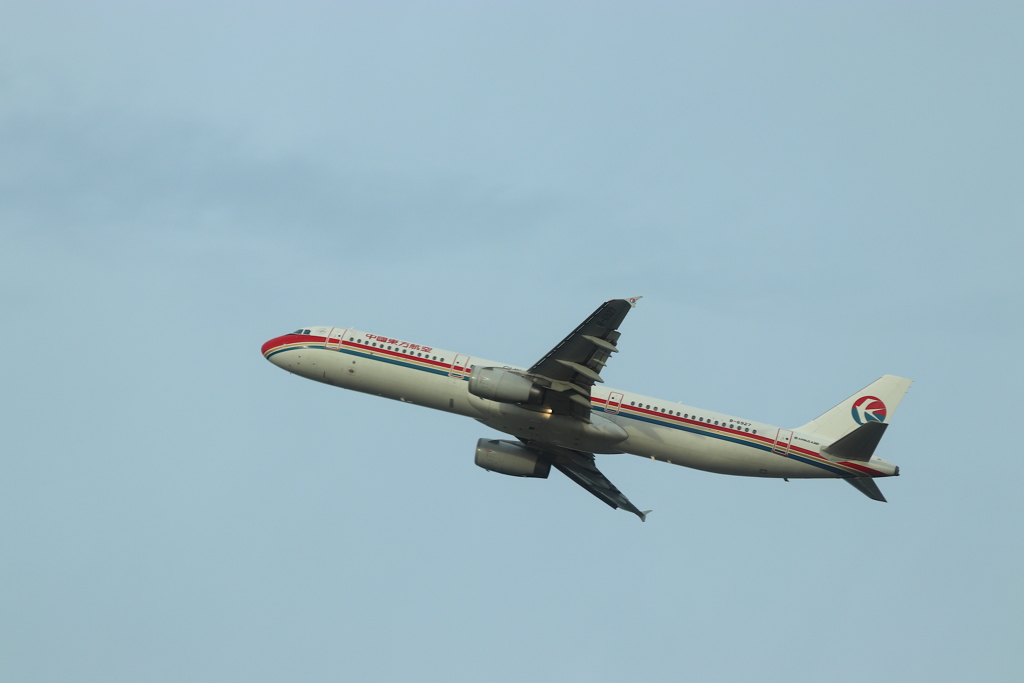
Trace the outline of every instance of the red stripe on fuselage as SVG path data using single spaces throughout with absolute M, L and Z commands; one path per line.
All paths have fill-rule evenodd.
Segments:
M 865 466 L 847 461 L 836 463 L 836 464 L 851 468 L 872 476 L 883 476 L 881 472 Z
M 706 428 L 768 443 L 774 443 L 773 439 L 743 431 L 735 428 L 731 428 L 726 425 L 717 425 L 684 417 L 660 412 L 638 406 L 629 406 L 619 403 L 619 411 L 628 410 L 638 412 L 647 415 L 684 424 Z M 592 401 L 599 403 L 609 403 L 604 399 L 592 397 Z
M 263 345 L 261 349 L 264 356 L 269 351 L 279 347 L 292 344 L 315 343 L 317 342 L 322 343 L 325 341 L 325 337 L 316 337 L 309 335 L 304 335 L 288 334 L 270 340 Z
M 416 356 L 412 354 L 405 354 L 398 351 L 390 350 L 380 346 L 371 346 L 365 343 L 361 344 L 353 341 L 342 341 L 344 347 L 357 349 L 363 351 L 380 354 L 386 356 L 400 359 L 413 360 L 431 365 L 438 368 L 449 368 L 452 363 L 446 363 L 421 356 Z M 462 371 L 457 366 L 455 369 Z
M 412 354 L 406 354 L 393 350 L 388 350 L 381 346 L 372 346 L 348 340 L 341 338 L 341 346 L 345 348 L 351 348 L 398 359 L 413 360 L 439 368 L 449 368 L 451 364 L 421 356 L 416 356 Z M 287 334 L 264 343 L 262 350 L 265 356 L 267 352 L 282 346 L 304 344 L 326 344 L 328 338 L 322 336 Z M 456 371 L 468 372 L 469 368 L 463 369 L 456 367 Z M 338 343 L 338 338 L 331 338 L 331 343 Z M 325 349 L 330 351 L 335 349 Z
M 638 412 L 650 416 L 683 424 L 690 425 L 758 441 L 767 445 L 772 445 L 776 442 L 773 437 L 757 435 L 724 425 L 715 425 L 710 423 L 668 414 L 637 406 L 626 406 L 620 402 L 619 411 L 628 410 Z M 834 463 L 819 453 L 806 448 L 790 444 L 789 452 L 813 458 L 827 464 L 834 466 L 838 464 L 842 464 L 867 473 L 880 474 L 876 471 L 847 463 Z M 592 396 L 592 402 L 608 405 L 608 400 Z

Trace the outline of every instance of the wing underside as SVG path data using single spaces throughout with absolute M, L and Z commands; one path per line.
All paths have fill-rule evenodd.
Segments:
M 637 515 L 643 522 L 650 511 L 641 511 L 625 497 L 596 466 L 594 455 L 590 453 L 541 443 L 533 441 L 523 440 L 526 446 L 542 453 L 551 463 L 556 468 L 587 491 L 613 508 L 622 509 Z

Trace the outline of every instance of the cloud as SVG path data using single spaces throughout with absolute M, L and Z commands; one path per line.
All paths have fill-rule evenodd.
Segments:
M 523 230 L 538 226 L 559 209 L 558 199 L 538 192 L 507 187 L 486 179 L 454 176 L 414 177 L 323 162 L 300 154 L 260 155 L 238 135 L 195 123 L 93 113 L 74 117 L 15 115 L 0 123 L 0 209 L 8 224 L 69 238 L 116 233 L 155 234 L 193 240 L 267 240 L 284 234 L 331 243 L 339 239 L 355 240 L 364 254 L 385 248 L 396 251 L 419 250 L 511 229 Z

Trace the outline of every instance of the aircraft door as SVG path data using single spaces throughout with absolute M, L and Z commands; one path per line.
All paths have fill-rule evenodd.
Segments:
M 612 414 L 617 414 L 619 410 L 623 396 L 622 392 L 611 392 L 605 406 L 605 412 Z
M 450 367 L 449 375 L 453 378 L 459 379 L 470 374 L 470 370 L 469 365 L 470 357 L 463 354 L 456 354 Z
M 341 347 L 347 328 L 331 328 L 325 342 L 325 348 L 329 350 L 337 350 Z
M 773 452 L 783 456 L 787 456 L 789 452 L 793 435 L 793 431 L 779 428 L 773 448 Z

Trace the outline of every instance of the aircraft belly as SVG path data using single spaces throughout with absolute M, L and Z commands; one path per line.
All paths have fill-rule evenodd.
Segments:
M 751 445 L 738 444 L 723 439 L 650 425 L 631 426 L 627 428 L 629 439 L 617 445 L 621 450 L 628 453 L 705 471 L 728 475 L 779 478 L 833 478 L 835 474 L 827 470 Z
M 557 415 L 522 407 L 518 405 L 492 401 L 469 395 L 470 404 L 479 415 L 478 419 L 492 428 L 517 437 L 594 453 L 618 453 L 623 452 L 615 445 L 627 438 L 627 433 L 615 423 L 597 414 L 592 415 L 590 424 L 566 415 Z

